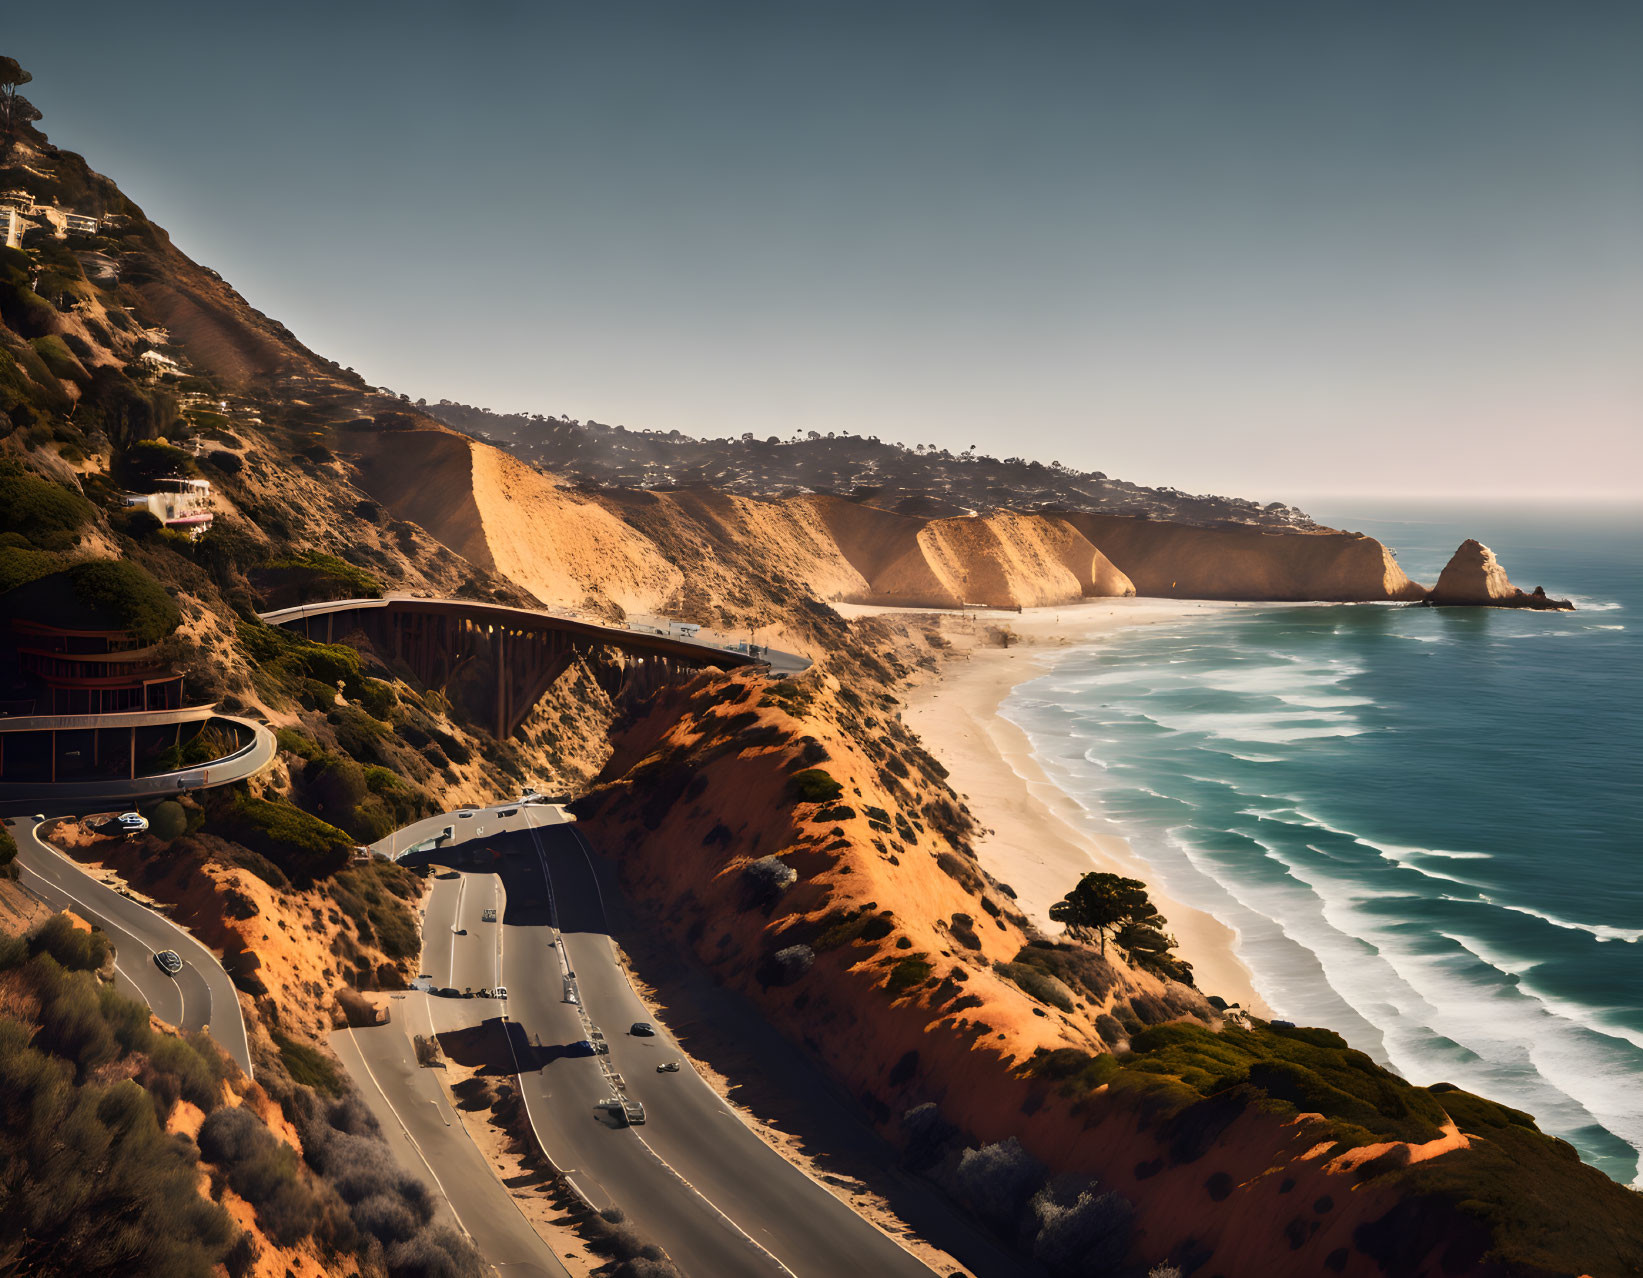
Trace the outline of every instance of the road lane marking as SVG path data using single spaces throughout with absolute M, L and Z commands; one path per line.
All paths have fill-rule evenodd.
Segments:
M 867 1227 L 886 1239 L 911 1258 L 929 1270 L 929 1265 L 901 1240 L 859 1212 L 847 1201 L 841 1198 L 824 1182 L 805 1167 L 789 1159 L 734 1109 L 724 1097 L 706 1083 L 692 1061 L 690 1072 L 700 1086 L 712 1095 L 722 1115 L 733 1120 L 786 1166 L 796 1171 L 830 1198 L 841 1205 L 856 1219 L 860 1221 Z M 653 1017 L 661 1021 L 659 1014 L 651 1010 L 634 985 L 625 965 L 616 959 L 614 938 L 610 934 L 608 915 L 597 870 L 593 863 L 590 848 L 585 838 L 575 826 L 571 825 L 570 832 L 583 856 L 596 889 L 604 932 L 611 949 L 611 961 L 621 974 L 630 991 L 638 1002 Z M 663 1026 L 673 1047 L 686 1061 L 691 1060 L 663 1021 Z M 676 1176 L 680 1175 L 670 1165 L 652 1150 L 653 1155 Z M 718 1208 L 696 1189 L 699 1196 L 718 1212 Z M 649 1144 L 640 1136 L 640 1142 L 649 1150 Z M 544 874 L 547 874 L 545 857 L 543 857 Z M 746 1233 L 730 1222 L 740 1232 Z M 539 856 L 543 856 L 539 847 Z
M 50 889 L 66 897 L 102 925 L 105 930 L 117 932 L 128 939 L 154 959 L 158 953 L 140 938 L 108 917 L 109 912 L 82 900 L 72 892 L 32 867 L 26 865 L 22 867 Z M 163 988 L 170 988 L 175 992 L 179 1013 L 175 1023 L 180 1031 L 186 1014 L 186 1005 L 182 990 L 172 977 Z M 128 979 L 153 1011 L 153 1005 L 143 987 L 126 973 Z M 47 844 L 37 839 L 40 846 L 50 848 Z
M 147 906 L 124 892 L 120 892 L 93 877 L 58 848 L 39 835 L 39 824 L 22 832 L 46 852 L 64 871 L 102 887 L 104 891 L 141 909 L 161 927 L 177 936 L 182 950 L 197 950 L 204 957 L 205 967 L 198 970 L 206 989 L 207 1008 L 206 1029 L 212 1031 L 215 1006 L 210 970 L 214 969 L 231 982 L 217 957 L 195 937 L 158 910 Z M 254 1068 L 250 1058 L 248 1033 L 245 1026 L 243 1012 L 236 997 L 232 1002 L 243 1053 L 242 1066 L 248 1078 L 254 1080 Z M 35 875 L 90 911 L 98 908 L 82 900 L 35 869 Z M 155 951 L 128 929 L 114 925 L 152 955 Z M 182 1020 L 186 1015 L 186 999 L 177 985 L 179 1006 L 183 1009 L 183 1016 L 175 1023 L 182 1029 Z M 137 982 L 132 981 L 133 986 L 142 991 Z M 100 917 L 108 913 L 106 909 L 100 912 Z M 220 1042 L 214 1032 L 212 1038 Z
M 478 1246 L 472 1233 L 463 1221 L 454 1203 L 424 1152 L 384 1089 L 359 1044 L 353 1026 L 348 1026 L 347 1031 L 362 1066 L 407 1140 L 415 1151 L 447 1202 L 454 1218 L 471 1243 Z
M 675 1179 L 677 1183 L 702 1203 L 736 1234 L 773 1263 L 787 1278 L 797 1278 L 796 1274 L 778 1257 L 738 1223 L 657 1153 L 657 1152 L 631 1124 L 624 1129 L 630 1131 L 641 1146 L 659 1166 Z M 568 945 L 559 926 L 551 875 L 545 854 L 533 824 L 531 828 L 532 839 L 550 898 L 550 918 L 565 964 L 570 964 Z M 613 1072 L 608 1056 L 594 1057 L 608 1081 Z M 584 1004 L 579 1003 L 577 1009 L 585 1029 L 593 1023 Z M 602 893 L 595 874 L 595 886 L 598 893 L 602 921 L 606 914 Z M 622 1088 L 613 1088 L 619 1097 L 624 1093 Z M 588 859 L 589 871 L 593 874 L 592 859 Z M 572 829 L 573 833 L 581 844 L 579 832 Z M 583 846 L 584 859 L 589 855 Z M 531 1117 L 527 1101 L 527 1118 Z

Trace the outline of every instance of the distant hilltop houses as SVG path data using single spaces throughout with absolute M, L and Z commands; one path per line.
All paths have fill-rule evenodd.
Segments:
M 29 192 L 14 189 L 0 194 L 0 230 L 7 248 L 20 248 L 27 233 L 31 230 L 49 228 L 56 238 L 65 238 L 70 235 L 95 235 L 105 226 L 124 222 L 124 218 L 117 215 L 97 217 L 48 205 L 38 204 Z

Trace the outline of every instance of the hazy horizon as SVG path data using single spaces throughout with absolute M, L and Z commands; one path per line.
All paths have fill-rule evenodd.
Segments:
M 1643 490 L 1643 80 L 1643 9 L 1628 5 L 1394 4 L 1359 13 L 1342 6 L 1188 4 L 592 7 L 298 6 L 244 13 L 164 0 L 138 10 L 91 0 L 70 29 L 41 8 L 9 16 L 5 51 L 24 63 L 47 135 L 116 180 L 179 244 L 319 352 L 407 395 L 709 436 L 837 431 L 1061 462 L 1142 483 L 1273 500 L 1389 496 L 1629 500 Z

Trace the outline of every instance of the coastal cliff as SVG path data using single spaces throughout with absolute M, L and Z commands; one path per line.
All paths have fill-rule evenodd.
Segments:
M 1155 597 L 1236 600 L 1357 602 L 1362 601 L 1416 601 L 1425 597 L 1425 588 L 1408 578 L 1385 545 L 1363 534 L 1324 529 L 1262 529 L 1239 526 L 1211 528 L 1147 519 L 1074 512 L 1063 516 L 1133 581 L 1138 594 Z
M 1539 610 L 1574 610 L 1570 601 L 1549 598 L 1542 586 L 1528 593 L 1513 585 L 1493 551 L 1475 539 L 1469 539 L 1462 543 L 1445 567 L 1425 602 L 1434 606 L 1463 606 L 1525 608 Z
M 576 488 L 525 464 L 502 450 L 441 428 L 354 432 L 336 445 L 355 461 L 361 487 L 471 561 L 496 570 L 546 603 L 601 606 L 629 612 L 675 611 L 737 600 L 752 604 L 749 575 L 788 581 L 815 599 L 900 607 L 1032 607 L 1127 595 L 1260 601 L 1419 601 L 1427 590 L 1406 576 L 1386 546 L 1362 534 L 1320 529 L 1199 526 L 1085 512 L 992 514 L 928 519 L 819 494 L 766 501 L 698 488 L 663 491 Z M 436 467 L 443 482 L 435 487 L 424 481 Z

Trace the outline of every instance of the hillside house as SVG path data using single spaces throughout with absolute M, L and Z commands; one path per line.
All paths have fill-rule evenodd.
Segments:
M 210 482 L 176 476 L 157 481 L 161 486 L 157 491 L 145 494 L 127 494 L 126 507 L 146 509 L 165 526 L 198 537 L 211 528 L 214 517 L 214 502 Z

